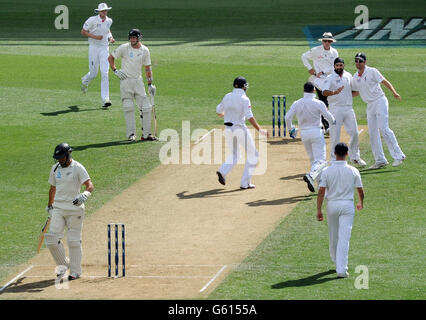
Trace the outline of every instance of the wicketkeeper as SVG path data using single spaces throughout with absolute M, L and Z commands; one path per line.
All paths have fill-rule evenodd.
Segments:
M 148 48 L 141 43 L 142 35 L 140 29 L 130 29 L 128 36 L 129 42 L 121 45 L 110 55 L 108 59 L 110 66 L 114 73 L 120 80 L 120 92 L 122 101 L 128 140 L 132 142 L 136 140 L 136 127 L 134 113 L 134 99 L 139 108 L 141 121 L 142 133 L 141 141 L 147 140 L 150 141 L 157 139 L 151 135 L 151 119 L 152 107 L 146 94 L 143 79 L 141 74 L 142 66 L 145 65 L 145 73 L 148 86 L 148 91 L 151 96 L 155 96 L 156 92 L 156 87 L 152 84 L 153 80 L 150 53 Z M 115 60 L 115 59 L 122 58 L 121 69 L 116 69 Z

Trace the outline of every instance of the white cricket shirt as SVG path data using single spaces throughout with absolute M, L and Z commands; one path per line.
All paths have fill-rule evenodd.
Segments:
M 294 102 L 291 106 L 285 117 L 287 128 L 292 128 L 292 120 L 295 114 L 297 116 L 299 128 L 301 129 L 320 128 L 321 126 L 321 114 L 331 123 L 335 123 L 335 119 L 331 113 L 327 109 L 325 104 L 321 101 L 315 98 L 315 93 L 304 93 L 304 97 Z
M 245 125 L 245 121 L 253 117 L 250 100 L 247 96 L 244 90 L 239 88 L 234 88 L 233 91 L 225 95 L 221 102 L 216 109 L 216 113 L 220 113 L 224 112 L 224 122 L 230 122 L 236 125 Z
M 329 75 L 325 80 L 322 88 L 323 90 L 334 91 L 343 86 L 344 86 L 343 90 L 339 94 L 330 96 L 327 97 L 330 106 L 347 107 L 352 107 L 353 102 L 352 93 L 352 85 L 351 87 L 352 80 L 352 76 L 348 71 L 343 70 L 343 74 L 340 76 L 335 72 Z
M 365 103 L 370 103 L 375 101 L 385 95 L 380 85 L 381 82 L 385 79 L 381 73 L 377 69 L 366 65 L 363 74 L 360 76 L 358 72 L 354 73 L 352 85 L 354 91 L 359 91 L 360 95 L 362 99 Z
M 141 44 L 140 48 L 136 49 L 132 47 L 129 42 L 119 46 L 119 47 L 112 52 L 112 56 L 116 59 L 118 58 L 122 58 L 121 69 L 127 76 L 129 78 L 140 78 L 141 76 L 142 65 L 148 66 L 151 65 L 151 61 L 149 49 L 145 46 Z
M 93 45 L 104 46 L 108 46 L 108 39 L 111 35 L 110 30 L 113 20 L 107 16 L 105 20 L 101 19 L 99 15 L 89 17 L 83 25 L 83 29 L 96 36 L 102 35 L 103 36 L 102 40 L 97 40 L 89 37 L 88 40 L 89 44 Z
M 331 74 L 334 70 L 334 61 L 338 56 L 338 51 L 332 47 L 328 50 L 324 49 L 323 45 L 315 47 L 304 53 L 301 57 L 303 63 L 308 70 L 312 69 L 312 67 L 308 60 L 312 60 L 313 62 L 315 72 L 318 73 L 322 72 L 327 75 Z
M 354 200 L 354 192 L 355 188 L 359 188 L 363 187 L 360 174 L 358 170 L 355 167 L 348 165 L 346 161 L 332 161 L 331 166 L 325 168 L 322 173 L 320 178 L 319 187 L 326 187 L 326 192 L 325 197 L 328 201 L 345 200 Z
M 81 208 L 84 204 L 79 207 L 73 206 L 72 201 L 80 194 L 80 190 L 83 183 L 90 179 L 90 178 L 84 166 L 75 160 L 72 159 L 71 163 L 67 168 L 63 168 L 57 163 L 54 164 L 51 169 L 49 179 L 48 181 L 51 185 L 56 187 L 56 192 L 54 200 L 54 206 L 62 209 L 66 209 Z

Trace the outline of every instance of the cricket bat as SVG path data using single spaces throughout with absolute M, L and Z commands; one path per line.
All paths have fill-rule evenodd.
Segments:
M 156 112 L 154 98 L 154 96 L 150 95 L 151 103 L 152 107 L 152 111 L 154 119 L 154 136 L 157 137 L 158 137 L 158 126 Z
M 39 253 L 44 240 L 45 234 L 45 232 L 46 234 L 49 227 L 51 219 L 52 218 L 48 217 L 41 231 L 39 238 L 38 244 L 37 253 Z

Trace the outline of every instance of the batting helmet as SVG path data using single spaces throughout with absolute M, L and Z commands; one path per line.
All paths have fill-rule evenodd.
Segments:
M 244 77 L 240 76 L 236 78 L 235 78 L 233 83 L 233 87 L 236 88 L 240 88 L 245 89 L 243 88 L 248 88 L 248 83 L 246 79 Z
M 130 41 L 130 37 L 134 36 L 138 38 L 139 41 L 142 40 L 142 34 L 140 30 L 138 29 L 131 29 L 129 32 L 128 37 Z
M 56 146 L 54 151 L 53 158 L 57 160 L 62 158 L 66 156 L 69 157 L 72 151 L 72 148 L 66 143 L 62 143 Z

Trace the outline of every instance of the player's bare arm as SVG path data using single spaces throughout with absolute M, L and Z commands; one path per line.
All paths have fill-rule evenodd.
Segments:
M 111 69 L 114 71 L 116 70 L 115 61 L 115 59 L 113 55 L 112 57 L 111 53 L 108 58 L 108 61 Z
M 381 83 L 391 91 L 394 96 L 397 100 L 401 101 L 401 97 L 396 91 L 393 86 L 388 80 L 384 79 Z
M 87 30 L 83 29 L 82 29 L 80 33 L 82 33 L 80 34 L 86 37 L 91 38 L 92 38 L 96 40 L 102 40 L 103 38 L 102 34 L 97 36 L 90 33 Z
M 224 118 L 224 112 L 220 113 L 217 113 L 218 116 L 222 118 Z
M 110 30 L 109 32 L 108 39 L 109 43 L 113 44 L 114 42 L 115 44 L 115 40 Z
M 359 201 L 357 205 L 356 206 L 357 210 L 362 210 L 363 208 L 364 193 L 363 188 L 357 188 L 358 195 Z
M 317 220 L 319 221 L 323 221 L 322 206 L 324 200 L 325 194 L 325 187 L 320 187 L 318 191 L 317 200 Z
M 91 193 L 93 192 L 94 188 L 94 186 L 90 178 L 89 180 L 88 180 L 83 183 L 85 186 L 86 187 L 86 191 L 87 191 Z
M 343 89 L 345 87 L 343 86 L 341 87 L 336 90 L 325 90 L 321 93 L 325 96 L 330 96 L 339 94 Z
M 53 205 L 54 199 L 56 192 L 56 187 L 52 185 L 51 185 L 49 190 L 49 194 L 48 207 L 51 207 Z
M 257 131 L 263 135 L 267 135 L 265 136 L 269 137 L 269 134 L 267 130 L 266 129 L 262 129 L 254 117 L 252 117 L 249 119 L 248 120 Z
M 152 84 L 153 78 L 152 72 L 152 68 L 151 65 L 147 65 L 146 67 L 145 65 L 145 72 L 148 85 Z

